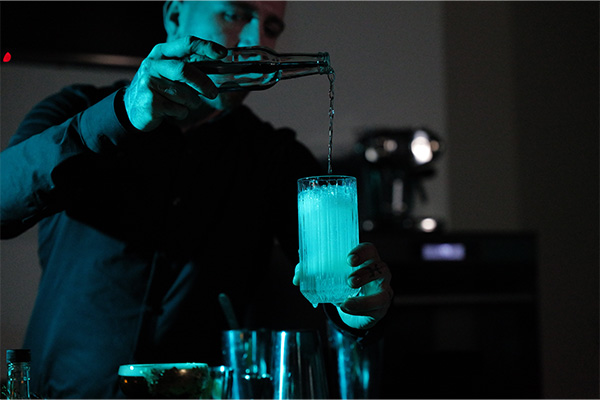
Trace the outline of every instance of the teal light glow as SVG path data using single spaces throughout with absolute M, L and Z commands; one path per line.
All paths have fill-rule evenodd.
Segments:
M 283 366 L 285 366 L 284 361 L 286 358 L 286 337 L 287 333 L 283 330 L 281 333 L 280 350 L 281 348 L 280 354 L 279 367 L 280 365 L 279 371 L 280 375 L 279 376 L 279 385 L 277 393 L 279 394 L 278 398 L 281 399 L 284 392 L 283 389 L 283 385 L 285 381 L 286 370 Z
M 331 176 L 299 179 L 298 206 L 300 249 L 300 264 L 301 270 L 300 291 L 315 307 L 320 303 L 340 304 L 348 297 L 357 293 L 358 289 L 351 289 L 346 280 L 353 269 L 347 262 L 348 253 L 359 244 L 358 229 L 358 212 L 356 182 L 355 177 Z

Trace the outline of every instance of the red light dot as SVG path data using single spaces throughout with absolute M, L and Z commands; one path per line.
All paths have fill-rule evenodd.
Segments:
M 11 59 L 11 55 L 8 51 L 4 56 L 3 58 L 3 62 L 9 62 Z

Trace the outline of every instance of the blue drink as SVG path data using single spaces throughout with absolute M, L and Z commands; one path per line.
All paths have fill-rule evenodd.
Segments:
M 303 178 L 298 180 L 299 253 L 301 270 L 300 291 L 315 307 L 320 303 L 341 304 L 347 297 L 356 295 L 359 289 L 351 289 L 346 280 L 353 269 L 347 262 L 348 254 L 359 242 L 357 192 L 356 177 L 328 175 Z

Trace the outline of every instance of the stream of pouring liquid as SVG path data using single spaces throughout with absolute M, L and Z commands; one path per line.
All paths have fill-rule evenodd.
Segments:
M 332 68 L 328 75 L 328 78 L 330 83 L 329 92 L 329 98 L 330 102 L 329 107 L 329 128 L 328 133 L 329 137 L 327 162 L 328 166 L 328 174 L 332 174 L 332 166 L 331 162 L 332 154 L 333 129 L 334 109 L 334 88 L 335 74 Z

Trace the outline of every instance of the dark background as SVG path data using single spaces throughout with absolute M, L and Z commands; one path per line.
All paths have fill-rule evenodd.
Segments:
M 80 56 L 88 54 L 101 54 L 143 58 L 149 53 L 154 45 L 165 40 L 165 32 L 155 29 L 157 21 L 162 19 L 163 1 L 121 1 L 117 2 L 107 1 L 71 1 L 49 2 L 9 1 L 2 3 L 1 22 L 2 28 L 1 47 L 3 54 L 7 51 L 19 55 L 20 59 L 39 62 L 48 61 L 70 63 L 91 62 Z M 110 21 L 110 29 L 106 29 L 106 21 Z

